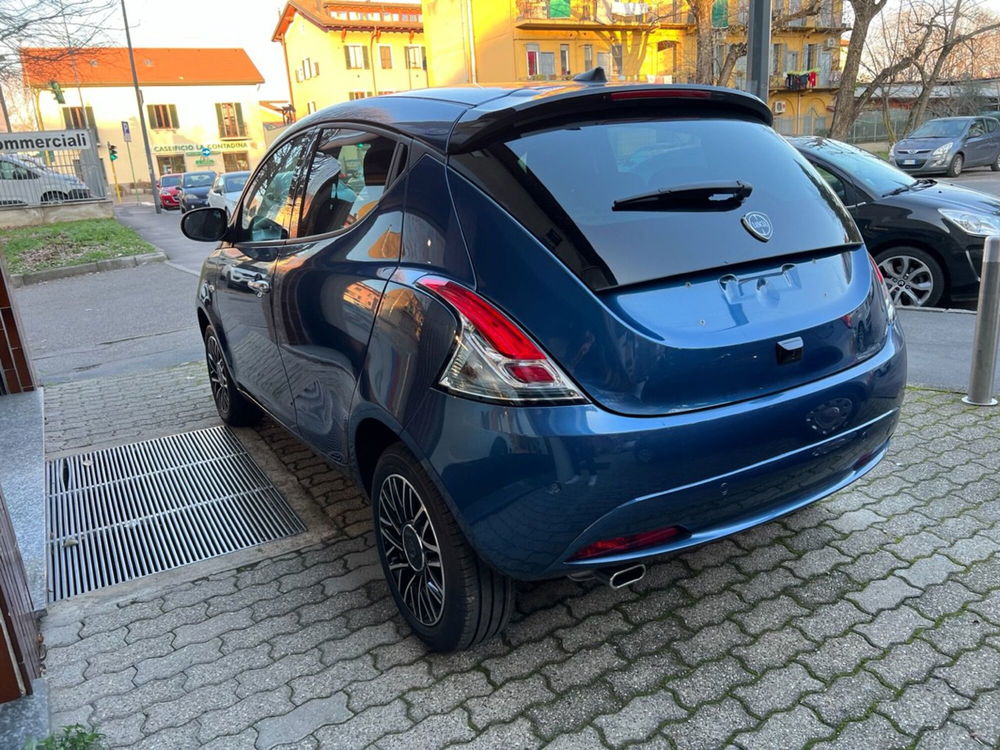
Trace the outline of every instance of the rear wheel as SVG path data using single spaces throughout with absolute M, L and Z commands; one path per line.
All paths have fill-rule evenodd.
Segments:
M 995 172 L 1000 171 L 1000 154 L 999 152 L 994 161 L 990 165 L 991 170 Z
M 41 203 L 51 203 L 62 202 L 68 200 L 68 195 L 61 192 L 54 191 L 46 193 L 41 196 Z
M 401 613 L 416 635 L 435 651 L 451 651 L 467 648 L 498 634 L 507 623 L 513 608 L 513 581 L 487 566 L 470 547 L 440 494 L 411 453 L 399 443 L 383 452 L 377 464 L 372 485 L 372 499 L 375 533 L 379 556 L 390 591 Z
M 945 294 L 945 277 L 939 262 L 927 252 L 919 248 L 911 247 L 896 247 L 879 252 L 875 257 L 894 304 L 898 306 L 919 306 L 928 307 L 937 305 Z
M 948 166 L 947 171 L 947 175 L 950 177 L 958 177 L 962 172 L 964 164 L 964 156 L 959 153 L 954 156 Z
M 227 424 L 233 426 L 250 426 L 260 421 L 262 415 L 256 405 L 240 393 L 228 370 L 220 341 L 213 327 L 208 325 L 204 335 L 207 365 L 213 399 L 221 419 Z

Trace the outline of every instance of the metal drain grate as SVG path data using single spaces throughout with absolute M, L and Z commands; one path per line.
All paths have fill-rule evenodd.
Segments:
M 50 601 L 54 601 L 303 532 L 304 525 L 230 431 L 220 426 L 53 460 L 47 463 L 47 483 Z

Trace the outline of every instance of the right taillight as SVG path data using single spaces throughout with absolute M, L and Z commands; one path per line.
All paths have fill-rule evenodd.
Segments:
M 586 399 L 568 377 L 513 321 L 473 291 L 453 281 L 435 276 L 424 276 L 416 282 L 418 286 L 430 292 L 448 304 L 457 314 L 460 326 L 454 351 L 439 381 L 440 385 L 450 391 L 472 397 L 509 402 L 582 402 Z
M 883 275 L 874 257 L 869 254 L 869 258 L 873 271 L 876 283 L 881 290 L 884 298 L 887 309 L 888 319 L 890 323 L 894 320 L 896 312 L 892 298 L 885 283 Z

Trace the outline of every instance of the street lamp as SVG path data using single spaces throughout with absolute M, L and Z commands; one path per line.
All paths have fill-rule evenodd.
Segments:
M 159 215 L 162 211 L 156 184 L 155 174 L 149 139 L 143 107 L 142 95 L 140 90 L 127 16 L 125 0 L 121 0 L 121 5 L 132 77 L 136 98 L 142 135 L 147 162 L 154 208 Z

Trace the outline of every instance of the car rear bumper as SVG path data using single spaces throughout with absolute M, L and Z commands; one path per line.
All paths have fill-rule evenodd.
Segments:
M 546 578 L 645 558 L 719 538 L 787 514 L 844 487 L 875 466 L 883 456 L 898 419 L 905 381 L 905 347 L 896 325 L 885 347 L 874 357 L 836 375 L 760 399 L 678 415 L 639 418 L 616 415 L 591 405 L 512 408 L 454 397 L 432 390 L 405 430 L 446 497 L 471 544 L 488 563 L 504 573 L 520 579 Z M 571 559 L 577 551 L 595 541 L 667 527 L 682 526 L 688 535 L 664 544 L 622 554 L 579 561 Z

